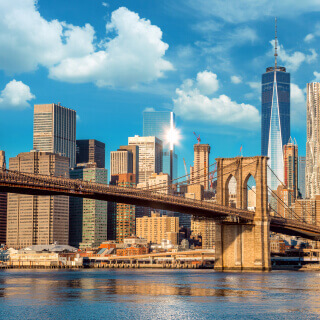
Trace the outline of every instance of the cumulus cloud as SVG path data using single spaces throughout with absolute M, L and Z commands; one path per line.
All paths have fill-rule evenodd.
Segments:
M 234 102 L 230 97 L 222 94 L 216 97 L 211 96 L 217 91 L 213 90 L 208 94 L 207 88 L 203 89 L 198 80 L 205 74 L 210 73 L 213 79 L 214 79 L 218 82 L 216 75 L 208 71 L 198 73 L 196 80 L 190 79 L 185 80 L 181 86 L 176 89 L 176 98 L 173 99 L 175 113 L 186 120 L 193 121 L 199 121 L 212 124 L 225 125 L 229 125 L 246 129 L 256 129 L 259 122 L 259 112 L 254 106 L 247 104 Z M 218 90 L 218 84 L 215 89 Z
M 205 16 L 210 17 L 217 17 L 225 21 L 232 23 L 236 23 L 260 19 L 264 17 L 288 17 L 297 16 L 309 12 L 315 12 L 320 11 L 320 4 L 318 0 L 293 1 L 291 0 L 258 0 L 260 1 L 252 0 L 228 0 L 227 2 L 224 0 L 200 0 L 196 1 L 192 0 L 183 1 L 190 6 L 190 7 Z
M 290 87 L 291 109 L 291 120 L 293 124 L 300 126 L 304 126 L 306 122 L 306 100 L 305 91 L 301 89 L 297 84 L 291 83 Z
M 230 76 L 232 77 L 230 78 L 232 83 L 237 84 L 242 83 L 242 78 L 240 76 L 232 75 L 234 76 Z
M 109 4 L 106 2 L 102 2 L 102 6 L 107 7 L 109 7 Z
M 88 54 L 93 51 L 93 47 L 94 31 L 91 25 L 87 24 L 83 27 L 79 27 L 64 23 L 56 20 L 48 21 L 43 18 L 37 10 L 35 0 L 12 0 L 10 1 L 0 1 L 0 68 L 8 73 L 17 73 L 35 70 L 39 65 L 47 67 L 52 66 L 67 57 L 76 57 Z
M 314 49 L 310 49 L 310 54 L 306 54 L 298 51 L 296 51 L 290 54 L 286 51 L 282 45 L 281 44 L 278 48 L 278 54 L 279 60 L 280 60 L 285 63 L 286 67 L 291 71 L 295 71 L 300 67 L 303 62 L 305 62 L 309 64 L 317 60 L 318 55 Z M 274 52 L 275 41 L 273 40 L 269 42 L 272 44 L 273 50 Z
M 130 11 L 126 8 L 122 7 L 112 13 L 111 22 L 106 25 L 107 35 L 113 32 L 117 35 L 112 39 L 104 43 L 104 50 L 96 51 L 87 55 L 77 58 L 68 58 L 50 69 L 50 76 L 51 78 L 74 83 L 93 82 L 100 86 L 127 86 L 132 87 L 139 83 L 147 83 L 164 76 L 165 71 L 173 70 L 172 64 L 163 58 L 169 45 L 162 41 L 162 32 L 160 28 L 151 24 L 149 20 L 141 19 L 138 14 Z
M 111 20 L 106 26 L 106 34 L 104 39 L 96 39 L 94 28 L 89 24 L 82 26 L 77 26 L 56 20 L 48 21 L 41 16 L 36 5 L 37 0 L 12 0 L 8 1 L 0 1 L 0 68 L 8 73 L 18 73 L 36 70 L 40 65 L 49 69 L 49 76 L 54 79 L 75 83 L 88 82 L 93 82 L 100 86 L 128 86 L 132 87 L 140 83 L 148 83 L 163 76 L 166 71 L 173 70 L 172 64 L 163 58 L 169 45 L 162 41 L 162 32 L 159 27 L 152 25 L 150 21 L 139 17 L 139 15 L 123 7 L 113 12 L 111 16 Z
M 308 34 L 304 39 L 305 42 L 310 42 L 314 40 L 315 38 L 320 36 L 320 23 L 316 23 L 318 24 L 312 26 L 312 28 L 313 32 Z
M 312 34 L 308 34 L 304 39 L 305 42 L 309 42 L 313 40 L 314 39 L 314 35 Z
M 313 79 L 313 82 L 320 82 L 320 73 L 315 71 L 314 73 L 313 71 L 313 75 L 316 77 Z
M 211 72 L 208 71 L 198 72 L 197 76 L 196 81 L 197 79 L 197 86 L 201 93 L 206 94 L 204 95 L 209 95 L 217 91 L 219 87 L 219 82 L 217 78 L 217 75 Z
M 1 92 L 0 97 L 0 109 L 23 109 L 27 107 L 29 107 L 29 101 L 36 98 L 35 97 L 32 93 L 31 94 L 30 87 L 26 85 L 23 82 L 14 80 L 10 81 Z

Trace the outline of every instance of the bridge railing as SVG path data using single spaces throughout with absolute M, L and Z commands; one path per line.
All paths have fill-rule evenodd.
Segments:
M 71 179 L 67 178 L 28 173 L 23 173 L 16 171 L 0 170 L 0 182 L 4 182 L 14 184 L 21 184 L 36 187 L 61 189 L 70 192 L 72 197 L 72 193 L 76 194 L 87 193 L 85 194 L 96 193 L 102 194 L 107 193 L 117 195 L 127 196 L 133 198 L 142 198 L 148 201 L 152 201 L 163 202 L 182 205 L 193 207 L 196 209 L 205 209 L 215 211 L 225 215 L 232 215 L 236 217 L 251 220 L 253 220 L 253 213 L 245 210 L 222 206 L 205 201 L 193 199 L 187 199 L 183 197 L 146 190 L 142 190 L 137 188 L 122 187 L 98 183 L 76 179 Z

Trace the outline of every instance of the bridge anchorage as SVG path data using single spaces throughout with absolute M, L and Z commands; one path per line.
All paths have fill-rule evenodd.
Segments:
M 287 217 L 280 216 L 274 208 L 268 202 L 268 193 L 275 199 L 277 195 L 267 186 L 267 170 L 270 170 L 267 163 L 267 157 L 258 156 L 254 157 L 217 158 L 216 169 L 212 174 L 216 172 L 216 202 L 185 198 L 181 196 L 159 192 L 163 186 L 150 190 L 131 188 L 127 188 L 78 180 L 55 177 L 0 169 L 0 192 L 17 193 L 35 195 L 61 195 L 86 198 L 130 204 L 190 214 L 196 217 L 215 219 L 216 223 L 216 238 L 215 269 L 221 271 L 271 271 L 271 266 L 269 241 L 270 231 L 290 235 L 295 235 L 314 240 L 320 240 L 320 226 L 307 223 L 290 208 L 284 208 L 288 213 Z M 255 212 L 247 210 L 247 188 L 250 177 L 254 177 L 256 184 L 256 208 Z M 230 207 L 229 202 L 229 182 L 233 176 L 236 181 L 236 207 Z M 270 208 L 277 215 L 270 215 Z M 187 180 L 188 185 L 192 184 L 192 180 Z

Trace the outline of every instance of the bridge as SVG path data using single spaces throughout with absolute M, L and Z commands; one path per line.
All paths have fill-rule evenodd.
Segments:
M 62 195 L 123 203 L 190 214 L 196 217 L 210 218 L 216 220 L 216 257 L 215 270 L 250 270 L 267 271 L 271 269 L 269 241 L 270 231 L 291 235 L 295 235 L 314 240 L 320 240 L 320 226 L 312 225 L 293 217 L 289 219 L 276 215 L 271 215 L 268 200 L 267 171 L 268 167 L 267 157 L 257 156 L 254 157 L 218 158 L 216 165 L 217 185 L 215 202 L 192 199 L 188 199 L 179 195 L 167 194 L 159 192 L 163 187 L 149 190 L 94 183 L 93 182 L 5 170 L 0 170 L 0 192 L 16 193 L 34 195 Z M 256 212 L 247 210 L 247 189 L 248 181 L 251 176 L 256 180 Z M 228 185 L 233 176 L 237 182 L 237 208 L 230 207 Z

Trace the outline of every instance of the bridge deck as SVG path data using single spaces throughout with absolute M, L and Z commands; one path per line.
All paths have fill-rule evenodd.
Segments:
M 191 214 L 195 216 L 210 218 L 217 220 L 225 220 L 231 217 L 233 222 L 251 223 L 254 219 L 254 213 L 250 211 L 241 209 L 223 206 L 210 202 L 191 199 L 134 188 L 129 188 L 103 184 L 94 183 L 80 180 L 62 178 L 4 170 L 0 170 L 0 192 L 5 192 L 35 195 L 60 195 L 77 197 L 116 202 L 160 209 L 183 213 Z M 270 217 L 270 225 L 271 231 L 292 235 L 296 235 L 315 240 L 320 239 L 320 227 L 295 220 L 274 217 Z

